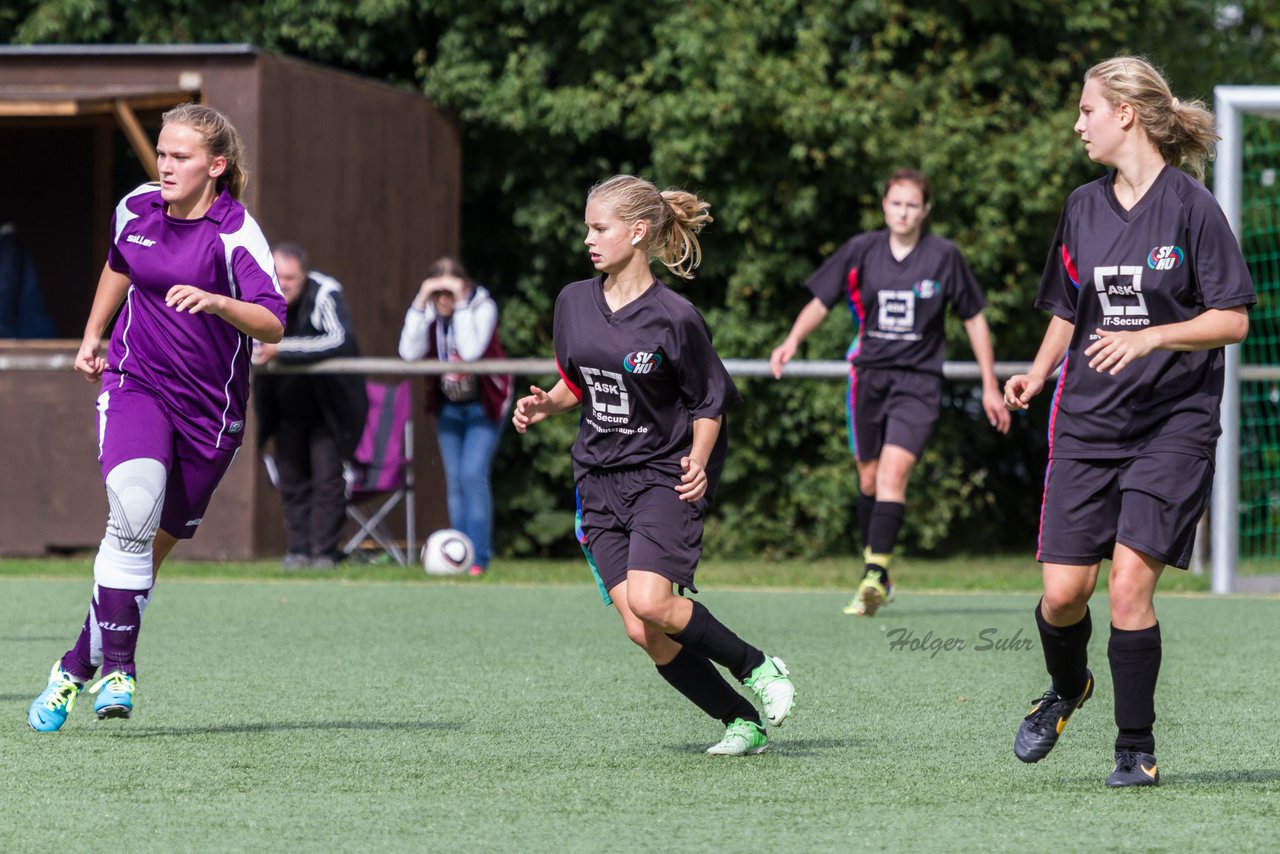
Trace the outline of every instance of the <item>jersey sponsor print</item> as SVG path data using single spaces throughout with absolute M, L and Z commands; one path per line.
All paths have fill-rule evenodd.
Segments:
M 850 307 L 857 336 L 847 355 L 856 368 L 883 367 L 941 374 L 945 353 L 945 318 L 948 306 L 966 321 L 985 308 L 984 297 L 961 253 L 950 241 L 926 233 L 908 255 L 898 260 L 892 254 L 887 229 L 855 235 L 827 259 L 806 283 L 811 293 L 829 308 L 844 298 Z
M 1222 349 L 1188 352 L 1156 350 L 1113 376 L 1090 369 L 1084 351 L 1106 331 L 1132 331 L 1191 320 L 1207 309 L 1230 309 L 1255 303 L 1250 275 L 1225 218 L 1212 195 L 1190 176 L 1167 165 L 1140 201 L 1128 211 L 1116 200 L 1110 174 L 1075 190 L 1064 208 L 1046 265 L 1036 305 L 1075 325 L 1052 403 L 1050 434 L 1052 455 L 1065 458 L 1123 458 L 1145 450 L 1177 450 L 1209 455 L 1220 431 L 1218 420 L 1224 361 Z
M 603 279 L 599 277 L 566 285 L 556 301 L 553 335 L 556 359 L 562 377 L 582 403 L 581 425 L 572 452 L 577 480 L 587 472 L 641 466 L 653 467 L 677 475 L 682 472 L 679 461 L 691 448 L 693 420 L 721 416 L 726 407 L 739 400 L 738 392 L 712 345 L 710 330 L 694 306 L 657 279 L 641 296 L 614 313 L 603 296 Z

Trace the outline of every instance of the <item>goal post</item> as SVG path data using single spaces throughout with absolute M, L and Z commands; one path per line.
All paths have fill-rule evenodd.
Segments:
M 1240 548 L 1240 475 L 1242 422 L 1241 415 L 1241 345 L 1226 347 L 1225 380 L 1221 411 L 1222 434 L 1216 450 L 1216 472 L 1213 489 L 1211 519 L 1211 590 L 1222 595 L 1236 590 Z M 1245 132 L 1244 117 L 1248 115 L 1280 116 L 1280 86 L 1217 86 L 1214 90 L 1215 111 L 1220 137 L 1214 169 L 1214 193 L 1234 233 L 1244 247 L 1246 239 L 1243 217 Z

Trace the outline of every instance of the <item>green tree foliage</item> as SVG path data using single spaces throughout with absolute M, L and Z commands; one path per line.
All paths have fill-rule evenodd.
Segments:
M 590 0 L 272 0 L 210 4 L 193 0 L 17 0 L 0 13 L 0 38 L 19 41 L 243 41 L 395 81 L 411 81 L 460 117 L 465 136 L 464 259 L 503 301 L 503 338 L 514 355 L 549 355 L 552 304 L 561 285 L 592 274 L 580 241 L 585 192 L 600 179 L 624 171 L 695 191 L 710 201 L 717 221 L 704 232 L 704 265 L 695 281 L 676 285 L 704 310 L 723 357 L 766 358 L 807 298 L 803 279 L 851 233 L 881 226 L 880 183 L 896 166 L 920 167 L 934 181 L 933 229 L 961 245 L 987 294 L 998 359 L 1031 359 L 1047 320 L 1031 306 L 1055 220 L 1070 189 L 1097 175 L 1071 133 L 1081 75 L 1092 62 L 1120 52 L 1143 52 L 1167 66 L 1178 94 L 1210 97 L 1214 82 L 1273 82 L 1280 69 L 1280 13 L 1264 2 L 1061 0 L 989 0 L 919 5 L 895 0 L 757 0 L 741 3 L 680 0 L 608 5 Z M 845 554 L 855 538 L 856 477 L 844 426 L 842 384 L 830 381 L 743 380 L 745 407 L 732 414 L 733 450 L 706 543 L 715 554 Z M 1044 407 L 1018 418 L 1010 438 L 999 438 L 985 423 L 973 387 L 952 383 L 937 432 L 910 488 L 905 544 L 915 550 L 1026 548 L 1033 540 L 1044 454 Z M 567 450 L 577 424 L 568 416 L 504 440 L 497 463 L 498 545 L 513 554 L 571 551 L 572 490 Z M 800 358 L 839 359 L 853 334 L 847 316 L 837 309 L 803 349 Z M 961 325 L 951 322 L 949 358 L 971 359 Z

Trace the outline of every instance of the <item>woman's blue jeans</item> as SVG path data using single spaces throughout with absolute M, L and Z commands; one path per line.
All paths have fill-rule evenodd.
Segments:
M 475 564 L 487 569 L 492 555 L 492 532 L 493 512 L 490 480 L 491 462 L 496 449 L 503 425 L 488 418 L 480 401 L 462 404 L 445 401 L 440 408 L 437 425 L 438 440 L 446 475 L 449 513 L 452 527 L 462 531 L 471 539 L 475 547 Z

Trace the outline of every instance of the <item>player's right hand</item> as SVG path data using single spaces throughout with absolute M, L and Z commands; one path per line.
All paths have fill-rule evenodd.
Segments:
M 1045 379 L 1023 373 L 1009 378 L 1004 387 L 1004 404 L 1007 409 L 1015 411 L 1027 409 L 1032 398 L 1042 391 Z
M 772 373 L 775 379 L 780 379 L 782 375 L 784 367 L 794 356 L 797 348 L 796 345 L 787 340 L 772 351 L 770 358 L 770 365 Z
M 536 386 L 530 386 L 531 394 L 521 398 L 516 402 L 512 419 L 513 424 L 517 432 L 521 434 L 525 433 L 528 427 L 546 417 L 546 409 L 550 406 L 551 398 L 547 392 Z
M 74 369 L 83 376 L 86 381 L 95 383 L 100 381 L 102 373 L 108 365 L 106 359 L 99 354 L 100 338 L 87 336 L 83 339 L 74 361 Z

